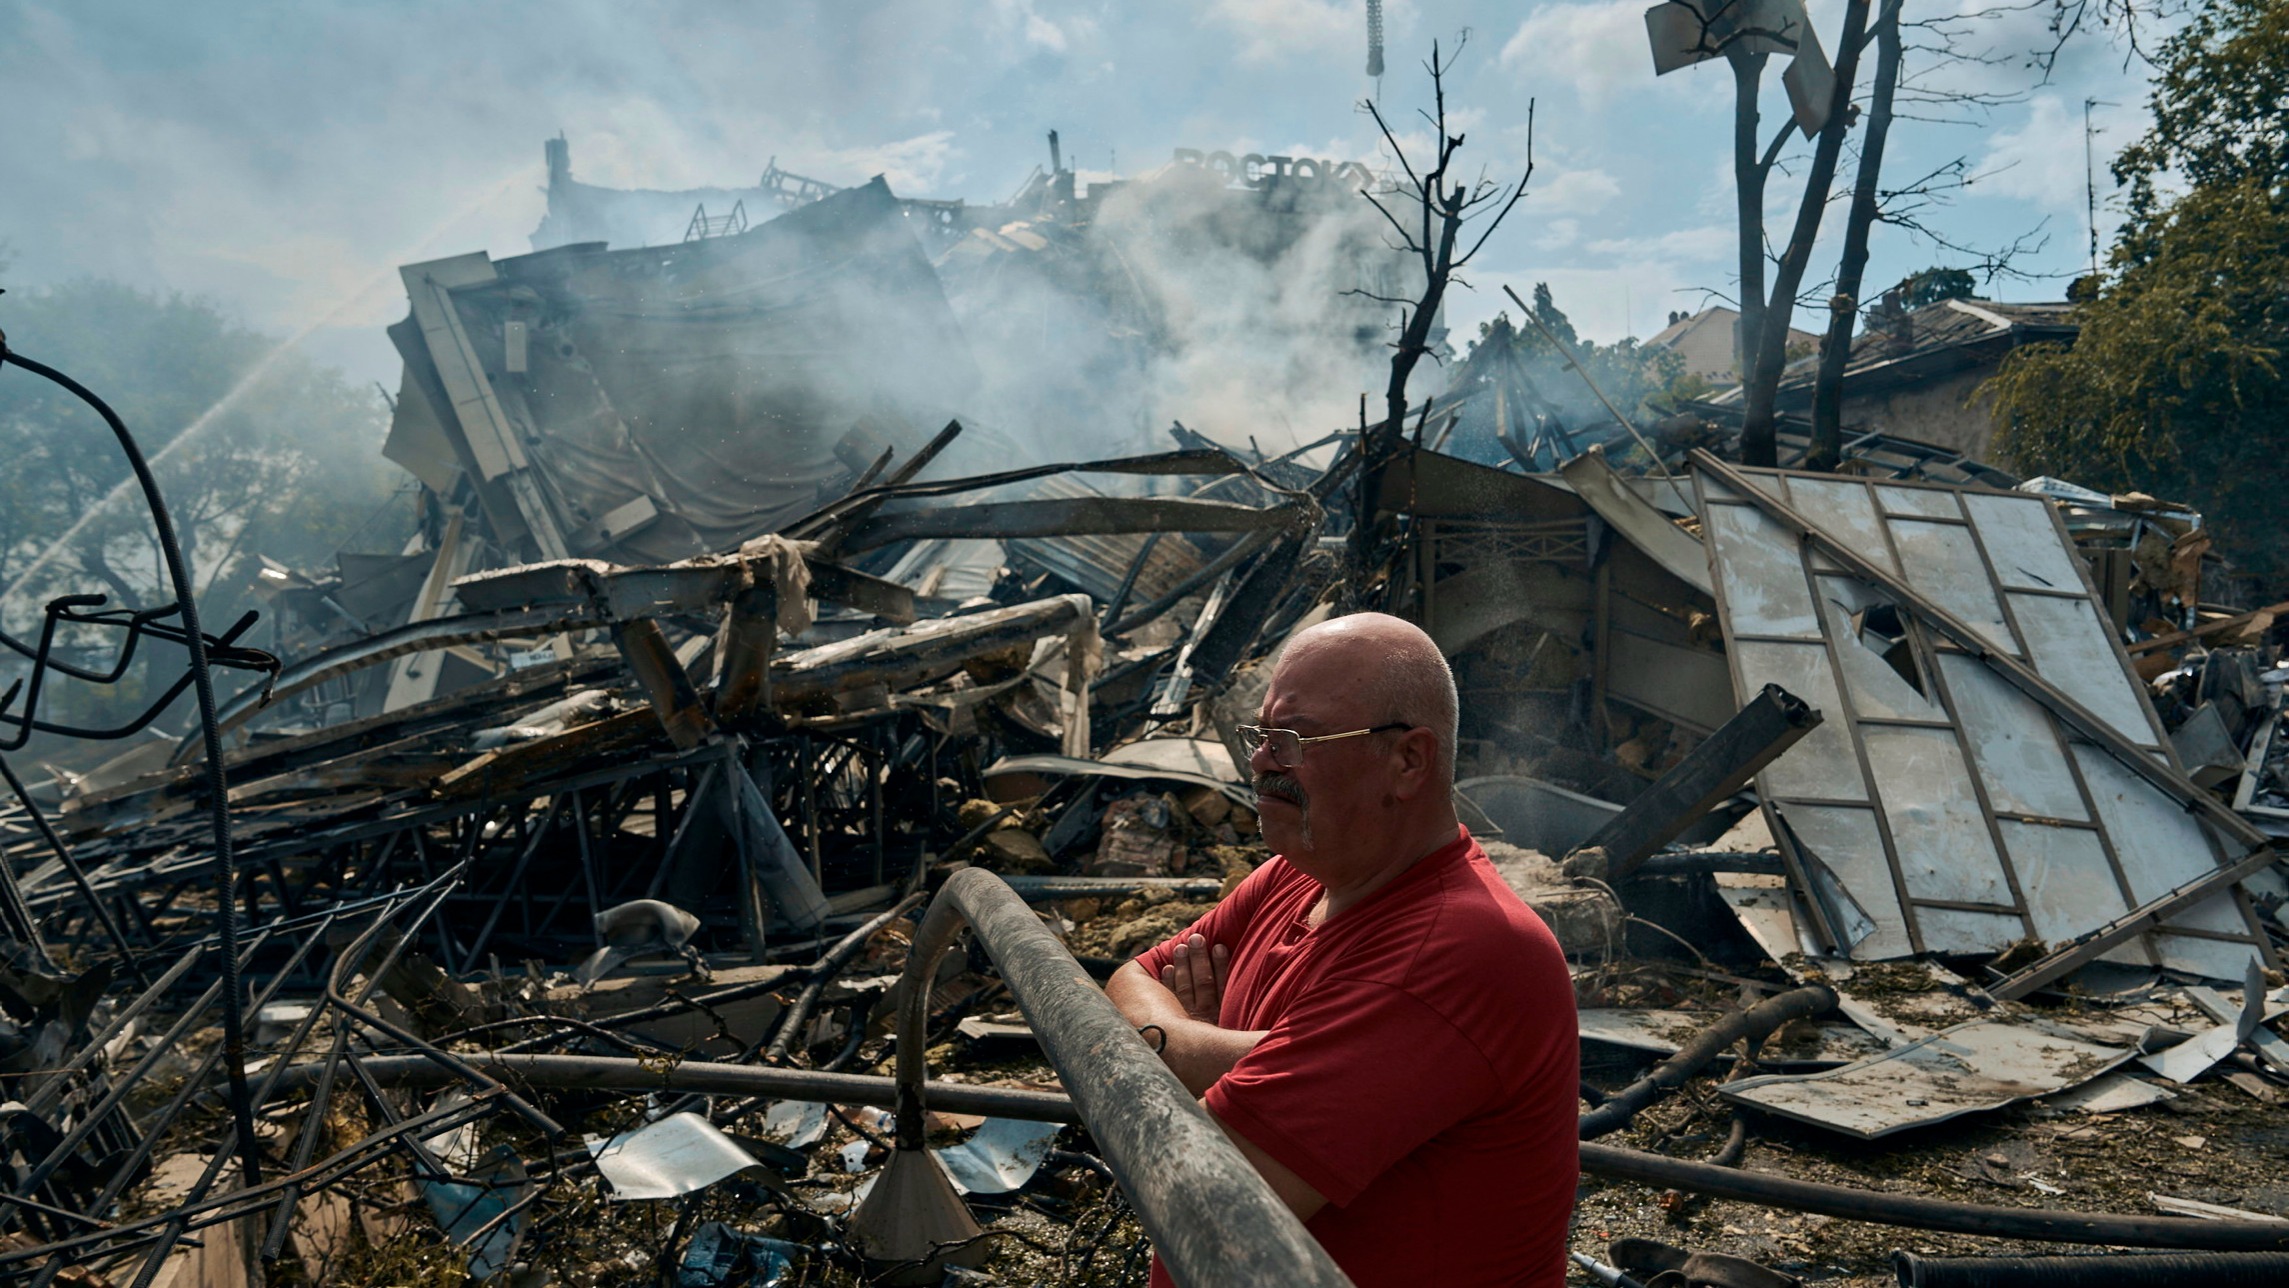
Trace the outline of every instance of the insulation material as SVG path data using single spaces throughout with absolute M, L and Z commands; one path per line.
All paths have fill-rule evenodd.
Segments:
M 605 1139 L 590 1136 L 585 1143 L 599 1171 L 612 1186 L 611 1197 L 617 1201 L 675 1198 L 701 1190 L 741 1171 L 760 1165 L 746 1150 L 702 1116 L 688 1112 L 673 1114 L 640 1128 Z

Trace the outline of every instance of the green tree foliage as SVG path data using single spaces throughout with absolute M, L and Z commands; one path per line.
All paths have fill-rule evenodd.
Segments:
M 1537 282 L 1532 293 L 1533 310 L 1535 317 L 1553 335 L 1568 346 L 1578 346 L 1578 337 L 1567 316 L 1555 305 L 1553 295 L 1546 282 Z
M 388 503 L 398 479 L 378 451 L 387 430 L 386 408 L 377 395 L 350 387 L 341 374 L 289 352 L 273 362 L 222 411 L 154 468 L 194 573 L 207 629 L 218 631 L 260 601 L 251 592 L 260 554 L 301 567 L 325 568 L 340 545 Z M 36 626 L 43 603 L 60 594 L 105 593 L 114 606 L 147 607 L 173 600 L 142 496 L 134 490 L 105 506 L 102 498 L 131 475 L 113 436 L 101 420 L 67 391 L 10 366 L 0 374 L 0 585 L 0 625 L 18 635 Z M 0 325 L 12 349 L 65 371 L 109 402 L 153 459 L 234 390 L 274 349 L 277 341 L 239 325 L 205 300 L 146 292 L 118 282 L 83 279 L 42 291 L 11 291 L 0 299 Z M 37 573 L 24 575 L 82 516 L 96 516 Z
M 2118 159 L 2113 171 L 2129 190 L 2129 217 L 2111 254 L 2109 277 L 2076 310 L 2082 331 L 2072 347 L 2032 346 L 2014 353 L 1988 387 L 2007 418 L 2000 445 L 2012 465 L 2118 491 L 2137 489 L 2188 501 L 2206 511 L 2224 552 L 2276 589 L 2289 584 L 2289 471 L 2281 435 L 2289 414 L 2282 359 L 2289 350 L 2289 0 L 2212 0 L 2163 48 L 2152 102 L 2155 126 Z
M 1910 275 L 1898 285 L 1902 308 L 1912 310 L 1951 299 L 1969 299 L 1975 296 L 1976 281 L 1968 270 L 1935 266 Z
M 2159 252 L 2154 241 L 2173 202 L 2173 189 L 2181 183 L 2195 190 L 2232 188 L 2252 180 L 2279 197 L 2289 174 L 2289 7 L 2278 0 L 2209 0 L 2185 30 L 2163 47 L 2159 77 L 2150 104 L 2156 123 L 2145 136 L 2124 151 L 2112 167 L 2117 181 L 2128 185 L 2130 220 L 2120 246 L 2134 262 Z

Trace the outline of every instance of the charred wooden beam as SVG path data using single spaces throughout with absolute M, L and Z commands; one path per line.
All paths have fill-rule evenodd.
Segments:
M 770 704 L 769 669 L 777 638 L 777 595 L 774 586 L 765 581 L 747 589 L 733 599 L 718 642 L 719 676 L 714 695 L 715 714 L 719 720 L 732 721 L 745 719 Z
M 805 562 L 809 572 L 812 597 L 824 602 L 839 604 L 868 613 L 898 625 L 910 624 L 917 620 L 914 592 L 906 586 L 835 563 L 808 557 Z
M 1567 862 L 1567 872 L 1612 882 L 1626 879 L 1651 855 L 1725 800 L 1823 720 L 1822 713 L 1777 685 L 1769 685 L 1588 839 Z
M 1259 508 L 1224 502 L 1178 498 L 1095 496 L 987 503 L 917 509 L 877 515 L 857 525 L 841 543 L 845 551 L 860 551 L 912 539 L 974 537 L 1016 538 L 1159 531 L 1244 533 L 1280 528 L 1294 522 L 1294 506 Z
M 767 552 L 758 553 L 702 558 L 651 568 L 621 567 L 595 560 L 563 560 L 524 565 L 477 574 L 453 583 L 462 607 L 477 611 L 587 604 L 600 622 L 672 614 L 705 614 L 717 611 L 758 581 L 770 580 Z M 843 604 L 903 625 L 917 618 L 912 592 L 904 586 L 832 562 L 805 555 L 811 596 L 827 602 Z
M 548 782 L 565 771 L 616 752 L 625 753 L 657 746 L 662 726 L 653 709 L 641 708 L 611 716 L 557 735 L 486 752 L 438 777 L 433 786 L 438 795 L 447 799 L 513 795 L 541 782 Z
M 773 702 L 782 711 L 847 690 L 880 685 L 897 691 L 945 677 L 968 661 L 1027 646 L 1045 636 L 1070 633 L 1093 614 L 1087 595 L 1057 596 L 1020 605 L 922 622 L 911 628 L 881 631 L 783 656 L 773 669 Z
M 716 727 L 703 706 L 696 688 L 657 624 L 648 618 L 613 623 L 612 638 L 647 697 L 654 713 L 679 750 L 690 750 L 703 742 Z
M 463 614 L 411 623 L 316 655 L 284 668 L 270 683 L 254 685 L 225 704 L 217 719 L 224 732 L 239 726 L 269 703 L 345 674 L 403 656 L 460 645 L 509 639 L 542 638 L 596 624 L 589 609 L 549 606 Z

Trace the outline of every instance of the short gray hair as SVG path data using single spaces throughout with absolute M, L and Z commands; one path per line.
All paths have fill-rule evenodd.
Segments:
M 1459 701 L 1456 681 L 1447 659 L 1426 634 L 1412 640 L 1394 641 L 1367 697 L 1372 709 L 1382 713 L 1379 723 L 1401 722 L 1433 731 L 1437 743 L 1441 772 L 1451 788 L 1456 772 L 1456 755 L 1459 738 Z

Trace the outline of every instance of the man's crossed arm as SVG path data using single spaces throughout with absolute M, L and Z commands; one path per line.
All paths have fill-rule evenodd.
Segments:
M 1226 1029 L 1217 1024 L 1229 950 L 1225 944 L 1212 947 L 1197 933 L 1175 947 L 1172 963 L 1157 981 L 1134 960 L 1123 965 L 1108 982 L 1105 992 L 1132 1025 L 1158 1029 L 1163 1036 L 1159 1046 L 1163 1061 L 1193 1095 L 1200 1096 L 1261 1041 L 1267 1032 Z M 1306 1221 L 1326 1204 L 1325 1198 L 1302 1178 L 1216 1118 L 1203 1099 L 1202 1107 L 1298 1218 Z

